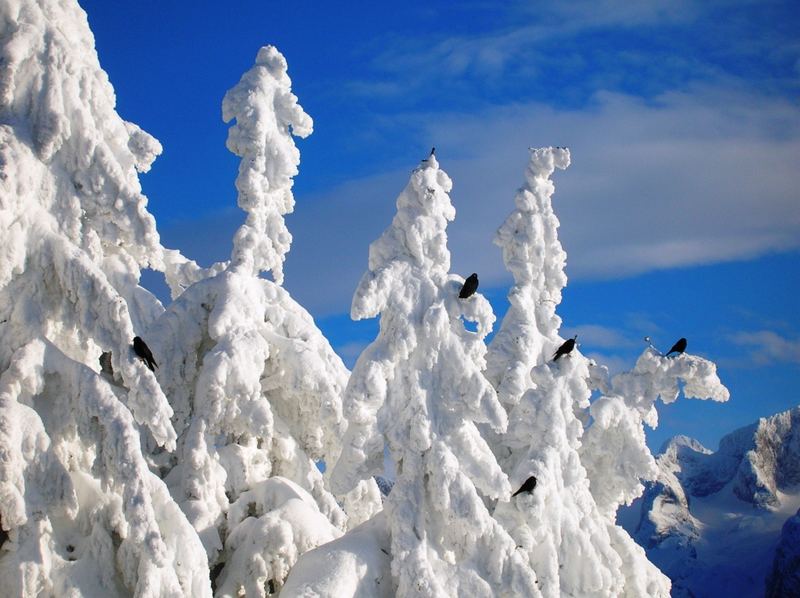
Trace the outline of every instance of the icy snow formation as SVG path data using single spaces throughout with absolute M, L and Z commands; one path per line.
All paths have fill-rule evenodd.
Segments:
M 175 409 L 174 424 L 179 437 L 176 455 L 154 455 L 172 491 L 202 539 L 212 568 L 221 569 L 218 584 L 224 595 L 235 595 L 242 587 L 250 593 L 266 584 L 279 590 L 288 571 L 300 553 L 330 539 L 346 526 L 346 518 L 315 463 L 336 461 L 345 424 L 342 417 L 341 396 L 349 373 L 307 313 L 280 285 L 258 276 L 261 268 L 271 268 L 277 280 L 289 241 L 281 215 L 290 202 L 292 177 L 297 171 L 298 155 L 291 132 L 310 133 L 310 119 L 292 96 L 284 58 L 273 46 L 260 49 L 254 66 L 224 98 L 225 118 L 236 118 L 227 144 L 243 157 L 237 181 L 239 204 L 248 211 L 247 221 L 237 234 L 232 261 L 224 271 L 190 286 L 150 328 L 150 345 L 160 360 L 159 378 Z M 278 476 L 304 490 L 301 502 L 271 499 L 256 501 L 260 508 L 245 518 L 237 504 L 247 504 Z M 307 524 L 324 519 L 331 528 L 308 534 Z M 301 515 L 312 511 L 306 491 L 313 497 L 315 513 L 311 520 Z M 379 506 L 378 488 L 371 482 L 373 492 L 365 492 Z M 251 542 L 263 540 L 269 534 L 269 543 L 256 550 Z M 258 584 L 249 576 L 257 571 Z
M 539 596 L 532 571 L 510 537 L 490 515 L 481 497 L 508 498 L 510 486 L 475 423 L 487 423 L 500 432 L 507 424 L 504 411 L 482 372 L 486 348 L 483 342 L 495 318 L 487 301 L 478 293 L 465 300 L 457 298 L 464 279 L 448 273 L 450 261 L 445 226 L 456 215 L 448 195 L 453 184 L 432 154 L 413 172 L 407 186 L 397 199 L 397 214 L 382 236 L 370 246 L 369 269 L 358 283 L 350 314 L 356 319 L 381 316 L 380 336 L 360 355 L 345 392 L 345 408 L 349 423 L 341 459 L 333 471 L 334 486 L 343 491 L 381 469 L 385 441 L 396 469 L 396 481 L 384 505 L 391 540 L 392 574 L 397 596 Z M 477 332 L 467 331 L 461 318 L 476 322 Z
M 490 346 L 488 374 L 510 412 L 508 431 L 497 439 L 496 453 L 517 488 L 532 474 L 538 479 L 534 491 L 498 502 L 493 515 L 509 532 L 518 544 L 528 555 L 543 596 L 669 596 L 669 581 L 646 558 L 643 550 L 619 527 L 603 515 L 594 500 L 579 453 L 584 424 L 576 415 L 587 409 L 591 392 L 587 383 L 592 377 L 589 363 L 576 349 L 558 361 L 552 361 L 555 350 L 564 342 L 557 332 L 562 320 L 554 313 L 566 281 L 564 273 L 565 256 L 557 237 L 558 221 L 550 205 L 554 188 L 550 178 L 556 167 L 567 168 L 571 159 L 566 148 L 532 149 L 524 187 L 516 194 L 516 208 L 498 231 L 495 242 L 502 247 L 504 259 L 516 282 L 509 295 L 511 306 L 500 331 Z
M 292 570 L 283 589 L 284 594 L 296 598 L 392 598 L 396 596 L 391 576 L 390 539 L 385 515 L 382 511 L 365 523 L 351 530 L 340 538 L 304 554 Z
M 247 220 L 235 235 L 232 262 L 240 270 L 254 274 L 271 269 L 275 281 L 281 285 L 283 281 L 283 263 L 291 242 L 291 236 L 282 217 L 293 210 L 292 177 L 297 174 L 300 155 L 291 136 L 307 137 L 313 130 L 312 118 L 298 105 L 296 96 L 291 93 L 286 61 L 282 54 L 270 45 L 259 50 L 254 67 L 244 74 L 238 84 L 226 93 L 222 106 L 225 123 L 235 119 L 236 123 L 229 129 L 227 144 L 229 150 L 242 158 L 236 183 L 239 206 L 248 213 Z
M 621 520 L 647 550 L 649 558 L 673 579 L 673 596 L 762 596 L 765 588 L 765 577 L 774 566 L 773 561 L 792 562 L 787 552 L 777 553 L 775 548 L 783 523 L 800 505 L 800 495 L 797 491 L 800 475 L 800 406 L 737 430 L 721 439 L 718 451 L 712 452 L 693 440 L 677 436 L 667 444 L 657 459 L 658 473 L 656 481 L 649 484 L 642 498 L 620 512 Z M 791 571 L 780 565 L 778 575 L 790 579 Z
M 176 253 L 163 251 L 137 177 L 161 150 L 157 141 L 115 113 L 113 89 L 100 68 L 85 13 L 73 2 L 54 0 L 6 0 L 0 4 L 0 229 L 4 230 L 0 254 L 0 520 L 7 539 L 0 554 L 0 585 L 14 595 L 66 594 L 159 596 L 169 594 L 209 595 L 208 570 L 197 536 L 169 496 L 163 483 L 148 470 L 139 439 L 143 434 L 168 450 L 175 447 L 176 434 L 170 422 L 172 411 L 153 374 L 133 354 L 130 342 L 164 310 L 157 300 L 138 285 L 141 267 L 165 270 L 175 285 L 203 272 Z M 114 374 L 101 374 L 98 358 L 105 352 Z
M 486 375 L 497 390 L 501 403 L 508 409 L 517 404 L 520 398 L 531 386 L 530 371 L 546 357 L 550 357 L 562 341 L 556 336 L 562 320 L 556 313 L 556 308 L 561 301 L 561 293 L 567 282 L 564 270 L 566 255 L 559 241 L 557 232 L 559 221 L 552 208 L 551 198 L 555 189 L 551 177 L 556 168 L 565 169 L 571 164 L 569 150 L 565 148 L 544 148 L 532 151 L 526 171 L 526 180 L 515 196 L 516 207 L 496 233 L 494 243 L 502 248 L 504 262 L 514 278 L 514 285 L 508 295 L 510 305 L 499 330 L 488 347 Z
M 609 518 L 613 520 L 620 505 L 629 504 L 641 495 L 644 489 L 641 480 L 654 480 L 657 473 L 655 461 L 646 443 L 644 424 L 654 428 L 659 424 L 655 404 L 658 399 L 665 403 L 675 402 L 681 392 L 687 398 L 708 399 L 727 402 L 730 392 L 719 380 L 714 362 L 686 353 L 667 358 L 650 347 L 642 353 L 633 369 L 613 377 L 605 395 L 593 402 L 590 411 L 593 421 L 587 430 L 580 451 L 582 462 L 588 473 L 594 498 L 601 510 Z

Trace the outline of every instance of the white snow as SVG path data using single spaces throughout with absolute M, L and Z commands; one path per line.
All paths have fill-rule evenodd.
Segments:
M 503 249 L 504 259 L 516 282 L 509 295 L 511 306 L 498 335 L 491 344 L 488 375 L 504 398 L 510 421 L 507 433 L 495 437 L 495 452 L 517 488 L 532 474 L 538 480 L 534 491 L 499 501 L 493 514 L 526 553 L 537 576 L 539 591 L 548 598 L 565 595 L 608 596 L 669 596 L 669 581 L 645 559 L 644 553 L 623 530 L 606 517 L 596 503 L 579 451 L 583 432 L 582 413 L 589 405 L 590 363 L 577 349 L 553 362 L 554 352 L 565 341 L 557 335 L 561 320 L 555 313 L 566 278 L 563 271 L 566 259 L 557 237 L 558 221 L 552 210 L 551 197 L 555 189 L 550 178 L 556 167 L 565 168 L 570 164 L 570 152 L 564 148 L 532 149 L 524 186 L 516 193 L 516 208 L 497 233 L 496 241 Z
M 370 246 L 369 271 L 363 276 L 353 300 L 353 318 L 381 316 L 381 334 L 359 357 L 345 392 L 345 411 L 349 422 L 342 455 L 333 472 L 334 487 L 341 491 L 381 470 L 384 442 L 388 447 L 396 472 L 396 481 L 384 505 L 391 542 L 392 579 L 398 596 L 538 596 L 533 573 L 511 538 L 491 516 L 482 498 L 508 497 L 510 486 L 475 423 L 486 423 L 500 432 L 508 422 L 492 388 L 481 373 L 486 349 L 483 341 L 495 319 L 488 303 L 479 293 L 462 300 L 457 296 L 465 279 L 448 273 L 450 260 L 445 226 L 456 214 L 449 197 L 452 183 L 433 154 L 414 171 L 407 186 L 397 199 L 397 214 L 382 236 Z M 477 333 L 466 329 L 461 317 L 477 323 Z
M 566 255 L 558 239 L 551 175 L 571 162 L 567 148 L 531 149 L 525 181 L 495 239 L 514 278 L 509 310 L 488 349 L 485 340 L 496 318 L 481 293 L 459 299 L 464 277 L 451 273 L 446 228 L 455 217 L 451 181 L 433 153 L 413 171 L 388 229 L 370 246 L 368 268 L 354 293 L 351 314 L 354 319 L 380 317 L 380 335 L 362 352 L 351 375 L 309 315 L 280 285 L 292 238 L 283 219 L 294 207 L 292 188 L 301 158 L 293 137 L 307 137 L 314 127 L 293 93 L 284 56 L 271 45 L 259 49 L 255 63 L 223 97 L 223 119 L 231 124 L 226 146 L 241 159 L 236 185 L 245 220 L 234 237 L 231 260 L 203 268 L 161 243 L 138 178 L 163 150 L 157 140 L 116 113 L 114 91 L 99 64 L 86 15 L 74 0 L 6 0 L 0 4 L 0 309 L 0 583 L 4 594 L 23 596 L 231 596 L 372 597 L 667 596 L 670 583 L 614 518 L 618 507 L 641 494 L 643 480 L 659 478 L 639 526 L 640 537 L 685 564 L 702 559 L 724 572 L 731 559 L 754 559 L 757 577 L 770 571 L 780 521 L 800 504 L 794 414 L 758 423 L 753 443 L 746 433 L 735 434 L 715 456 L 684 440 L 656 465 L 645 444 L 643 424 L 657 425 L 656 401 L 692 397 L 728 400 L 713 363 L 687 353 L 669 359 L 647 349 L 632 370 L 609 379 L 607 368 L 584 358 L 579 347 L 556 362 L 551 359 L 562 342 L 557 307 L 566 281 Z M 138 283 L 143 267 L 163 272 L 173 298 L 166 307 Z M 153 372 L 134 354 L 133 336 L 145 339 L 159 367 Z M 793 556 L 789 546 L 774 563 L 773 579 L 782 584 Z M 758 537 L 749 551 L 715 542 Z M 510 496 L 531 474 L 539 480 L 533 492 Z M 383 499 L 373 475 L 392 473 Z M 762 510 L 747 514 L 742 499 Z M 590 405 L 592 389 L 603 394 Z

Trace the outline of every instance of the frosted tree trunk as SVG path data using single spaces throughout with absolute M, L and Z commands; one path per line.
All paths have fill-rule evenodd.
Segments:
M 510 422 L 506 433 L 495 439 L 495 450 L 515 489 L 532 476 L 538 481 L 534 489 L 498 503 L 493 514 L 527 554 L 538 579 L 538 586 L 544 596 L 669 596 L 669 580 L 646 559 L 644 552 L 624 531 L 603 517 L 590 491 L 589 479 L 579 456 L 584 424 L 576 416 L 589 406 L 591 365 L 576 349 L 554 362 L 554 354 L 564 341 L 557 335 L 561 320 L 555 313 L 566 279 L 563 271 L 566 256 L 557 238 L 558 221 L 550 204 L 554 189 L 550 177 L 556 168 L 566 168 L 570 162 L 569 151 L 563 147 L 532 150 L 525 183 L 515 197 L 516 208 L 497 232 L 495 242 L 502 247 L 504 260 L 516 283 L 509 294 L 511 305 L 500 331 L 490 345 L 487 374 L 507 408 Z
M 170 421 L 173 412 L 153 373 L 134 355 L 131 344 L 163 311 L 160 302 L 138 285 L 141 267 L 168 270 L 174 283 L 203 273 L 177 253 L 163 250 L 137 179 L 161 150 L 157 141 L 115 113 L 113 90 L 99 64 L 85 14 L 75 2 L 52 0 L 7 0 L 0 4 L 0 178 L 0 442 L 0 523 L 5 541 L 0 556 L 0 586 L 6 595 L 210 595 L 208 569 L 199 539 L 161 481 L 150 469 L 141 448 L 142 436 L 165 451 L 176 447 L 176 433 Z
M 448 195 L 452 185 L 432 154 L 414 173 L 397 202 L 398 211 L 390 227 L 370 246 L 369 267 L 355 294 L 351 312 L 353 319 L 381 316 L 381 333 L 359 358 L 345 392 L 345 408 L 349 423 L 342 456 L 333 473 L 333 481 L 341 492 L 381 469 L 383 449 L 386 443 L 396 470 L 396 481 L 386 503 L 387 524 L 391 537 L 392 572 L 398 596 L 538 596 L 533 574 L 511 538 L 491 517 L 482 498 L 507 498 L 511 487 L 475 424 L 484 422 L 500 432 L 508 422 L 493 390 L 483 375 L 485 348 L 483 341 L 495 318 L 487 301 L 478 293 L 465 300 L 458 297 L 464 279 L 448 273 L 450 261 L 445 226 L 456 215 Z M 467 331 L 461 318 L 477 323 L 477 332 Z

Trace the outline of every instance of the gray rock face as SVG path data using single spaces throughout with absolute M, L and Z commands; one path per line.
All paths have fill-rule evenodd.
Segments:
M 782 529 L 781 538 L 776 551 L 772 571 L 767 581 L 765 598 L 783 598 L 791 596 L 800 596 L 800 509 L 797 514 L 787 520 Z

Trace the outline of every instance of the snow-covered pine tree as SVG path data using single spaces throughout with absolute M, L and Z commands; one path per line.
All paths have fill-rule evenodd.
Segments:
M 130 343 L 163 309 L 158 301 L 138 285 L 141 267 L 169 270 L 172 283 L 179 284 L 188 262 L 177 253 L 163 251 L 136 174 L 145 171 L 161 149 L 157 141 L 116 114 L 114 92 L 99 64 L 85 14 L 73 0 L 6 0 L 0 4 L 0 229 L 4 230 L 0 250 L 0 523 L 3 543 L 0 553 L 0 588 L 8 596 L 71 595 L 123 596 L 210 595 L 209 573 L 201 543 L 160 479 L 151 473 L 141 449 L 140 434 L 151 435 L 155 443 L 171 451 L 177 438 L 170 421 L 172 411 L 153 374 L 134 354 Z M 105 352 L 105 369 L 113 374 L 101 373 L 99 359 Z
M 448 195 L 453 184 L 432 154 L 413 174 L 397 201 L 397 214 L 383 235 L 370 246 L 369 266 L 356 291 L 350 313 L 354 319 L 381 316 L 380 336 L 360 355 L 345 392 L 345 408 L 349 423 L 341 459 L 334 468 L 333 483 L 342 491 L 382 469 L 384 442 L 396 469 L 396 481 L 384 507 L 391 540 L 392 573 L 398 596 L 442 597 L 451 596 L 538 596 L 534 575 L 512 539 L 489 514 L 482 497 L 508 499 L 510 485 L 475 424 L 484 422 L 499 431 L 506 427 L 506 415 L 482 372 L 486 348 L 483 341 L 495 320 L 489 303 L 478 293 L 465 300 L 458 297 L 464 279 L 448 273 L 450 262 L 445 226 L 456 215 Z M 462 318 L 477 323 L 477 333 L 466 329 Z
M 515 197 L 516 208 L 498 231 L 495 242 L 502 247 L 505 262 L 516 282 L 510 293 L 511 306 L 500 331 L 489 347 L 488 375 L 509 411 L 509 427 L 496 449 L 505 470 L 518 488 L 532 475 L 538 480 L 534 489 L 497 504 L 494 514 L 528 555 L 543 596 L 669 596 L 670 581 L 648 561 L 642 549 L 618 526 L 603 518 L 590 491 L 588 477 L 578 454 L 584 424 L 575 416 L 588 406 L 591 392 L 586 382 L 591 378 L 590 365 L 577 349 L 553 362 L 553 355 L 563 341 L 558 334 L 561 319 L 554 313 L 567 279 L 563 271 L 566 257 L 557 237 L 558 221 L 552 209 L 551 198 L 554 188 L 550 178 L 556 168 L 566 168 L 570 162 L 569 150 L 562 148 L 532 149 L 524 184 Z
M 158 375 L 175 411 L 174 423 L 178 436 L 178 451 L 160 461 L 168 473 L 166 481 L 204 542 L 220 596 L 236 596 L 241 590 L 254 597 L 277 591 L 300 553 L 339 536 L 347 518 L 326 486 L 316 462 L 337 460 L 344 426 L 340 399 L 349 373 L 308 314 L 280 285 L 283 261 L 291 240 L 282 217 L 293 209 L 292 177 L 296 175 L 300 157 L 291 135 L 305 137 L 312 132 L 312 121 L 293 96 L 285 58 L 271 45 L 259 50 L 255 63 L 223 99 L 223 119 L 236 121 L 229 131 L 227 147 L 242 158 L 236 182 L 239 206 L 247 212 L 247 219 L 235 236 L 231 262 L 223 272 L 190 286 L 151 327 L 150 341 L 163 363 Z M 379 505 L 379 494 L 373 482 L 371 499 Z M 259 275 L 270 270 L 276 283 Z

